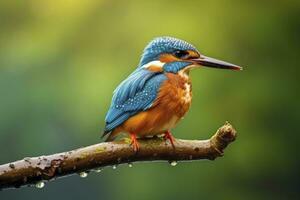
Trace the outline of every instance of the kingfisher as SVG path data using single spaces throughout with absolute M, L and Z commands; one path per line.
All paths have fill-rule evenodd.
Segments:
M 102 137 L 107 136 L 106 141 L 112 141 L 121 133 L 126 133 L 130 136 L 132 148 L 136 153 L 139 149 L 139 144 L 136 138 L 142 138 L 162 135 L 165 140 L 170 142 L 173 148 L 175 148 L 175 139 L 170 131 L 184 116 L 190 108 L 192 99 L 192 87 L 191 80 L 189 76 L 190 71 L 195 68 L 207 67 L 236 70 L 243 70 L 240 66 L 212 58 L 204 55 L 197 50 L 192 44 L 180 39 L 165 36 L 163 37 L 154 38 L 145 48 L 143 52 L 139 63 L 137 67 L 126 79 L 122 81 L 114 91 L 110 107 L 106 115 L 105 122 L 105 128 Z

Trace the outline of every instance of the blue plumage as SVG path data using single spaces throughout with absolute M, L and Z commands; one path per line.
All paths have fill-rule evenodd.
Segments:
M 128 133 L 131 139 L 131 143 L 135 152 L 139 151 L 139 144 L 136 137 L 144 137 L 164 134 L 164 138 L 169 140 L 174 149 L 174 137 L 171 135 L 170 131 L 187 112 L 191 103 L 191 85 L 189 77 L 189 73 L 192 68 L 199 68 L 202 66 L 225 69 L 241 70 L 242 68 L 238 66 L 202 55 L 194 46 L 182 40 L 170 37 L 159 37 L 151 41 L 144 50 L 137 69 L 131 74 L 115 89 L 110 107 L 105 119 L 106 125 L 104 131 L 103 136 L 109 134 L 105 141 L 112 141 L 121 133 Z
M 191 62 L 184 62 L 182 61 L 178 62 L 174 61 L 176 62 L 170 62 L 165 64 L 164 66 L 164 70 L 165 72 L 176 73 L 182 69 L 189 65 L 191 65 Z
M 106 125 L 104 133 L 108 133 L 128 119 L 131 116 L 141 111 L 149 109 L 156 98 L 159 88 L 162 82 L 167 79 L 165 75 L 157 72 L 153 72 L 143 68 L 140 68 L 135 71 L 126 79 L 118 86 L 114 92 L 111 105 L 109 110 L 106 116 Z
M 197 49 L 192 45 L 182 40 L 170 37 L 159 37 L 151 41 L 144 50 L 141 60 L 137 69 L 115 89 L 113 96 L 111 105 L 105 119 L 106 123 L 104 135 L 110 132 L 129 118 L 141 111 L 148 110 L 156 99 L 159 88 L 163 81 L 167 79 L 164 73 L 150 71 L 142 66 L 144 66 L 152 61 L 159 60 L 159 56 L 163 53 L 172 53 L 179 50 L 190 50 L 197 51 Z M 171 62 L 164 64 L 163 68 L 164 72 L 176 73 L 181 69 L 192 63 L 188 62 Z
M 177 50 L 190 50 L 198 52 L 198 50 L 192 45 L 182 40 L 171 37 L 164 36 L 166 37 L 160 37 L 156 38 L 149 43 L 144 50 L 141 61 L 140 62 L 140 67 L 154 60 L 158 60 L 160 54 L 165 53 L 171 53 Z

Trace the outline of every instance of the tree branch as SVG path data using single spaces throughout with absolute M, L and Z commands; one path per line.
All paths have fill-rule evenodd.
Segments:
M 0 189 L 34 185 L 38 183 L 43 185 L 42 181 L 47 181 L 70 174 L 79 173 L 102 167 L 134 162 L 139 161 L 144 161 L 163 160 L 172 161 L 191 160 L 208 159 L 212 160 L 223 155 L 223 151 L 229 143 L 235 140 L 236 136 L 236 130 L 227 122 L 208 140 L 188 140 L 176 139 L 175 144 L 175 149 L 173 149 L 169 142 L 165 142 L 162 138 L 157 137 L 146 139 L 139 139 L 140 147 L 139 151 L 135 153 L 130 145 L 130 141 L 125 139 L 121 141 L 107 142 L 97 144 L 70 151 L 46 156 L 27 158 L 0 166 Z

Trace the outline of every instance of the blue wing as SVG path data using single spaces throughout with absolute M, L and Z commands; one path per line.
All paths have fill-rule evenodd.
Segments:
M 152 105 L 156 97 L 161 84 L 166 79 L 165 75 L 159 72 L 153 72 L 143 68 L 135 71 L 116 88 L 114 92 L 111 105 L 105 119 L 106 125 L 104 132 L 104 135 L 108 133 L 128 119 L 130 117 L 136 114 L 141 111 L 149 109 Z

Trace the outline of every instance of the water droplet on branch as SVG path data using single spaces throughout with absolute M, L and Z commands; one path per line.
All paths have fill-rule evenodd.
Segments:
M 177 161 L 169 161 L 169 162 L 171 166 L 176 166 L 178 164 Z
M 80 172 L 79 175 L 81 178 L 84 178 L 88 176 L 88 173 L 86 172 Z
M 102 168 L 97 168 L 99 169 L 95 169 L 95 171 L 96 173 L 100 173 L 102 170 Z
M 15 168 L 15 165 L 12 163 L 10 163 L 9 166 L 12 170 L 13 169 Z
M 46 184 L 42 181 L 40 181 L 36 183 L 35 186 L 35 187 L 40 189 L 44 187 L 45 185 Z

